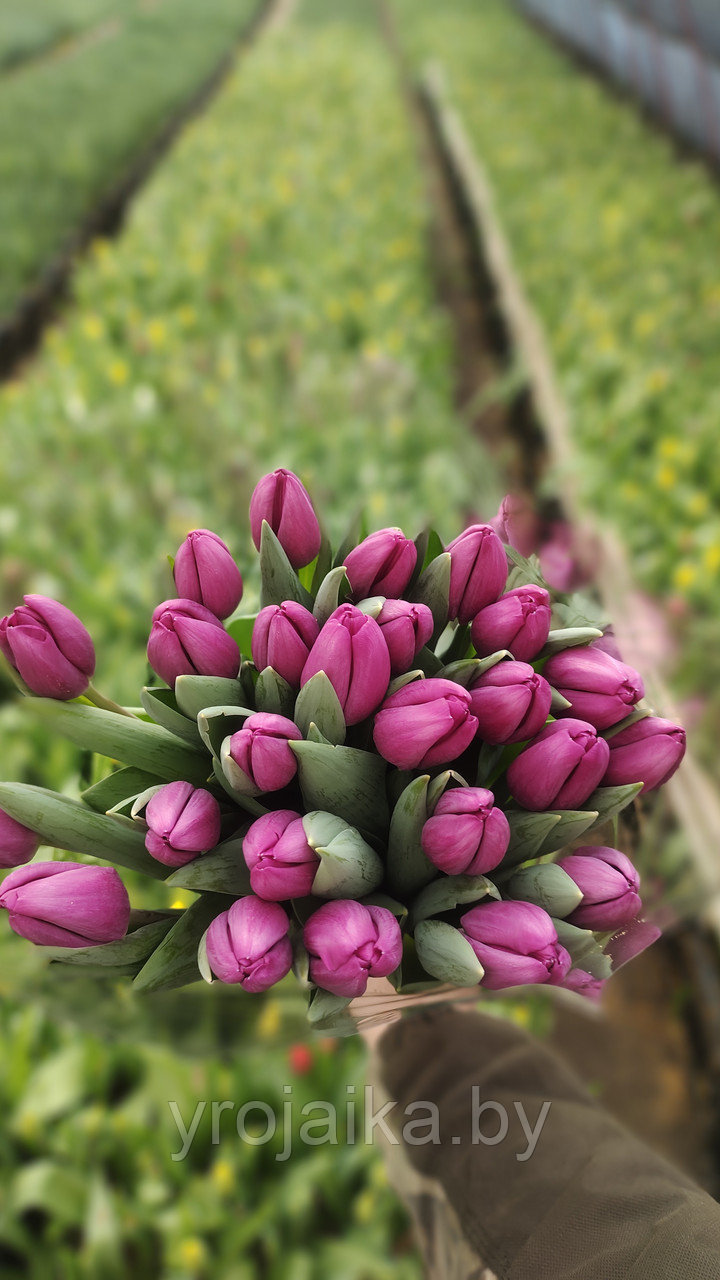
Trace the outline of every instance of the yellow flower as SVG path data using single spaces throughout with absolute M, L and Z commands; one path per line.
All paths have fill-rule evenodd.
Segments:
M 204 1243 L 199 1237 L 188 1237 L 180 1242 L 178 1253 L 180 1264 L 189 1270 L 196 1270 L 202 1267 L 207 1259 L 207 1251 Z
M 676 459 L 682 454 L 682 442 L 676 437 L 665 436 L 661 439 L 658 446 L 658 452 L 660 457 L 664 459 Z
M 664 464 L 656 471 L 656 481 L 658 488 L 666 492 L 670 491 L 676 487 L 678 480 L 678 476 L 676 470 L 668 464 Z
M 156 318 L 149 322 L 146 333 L 147 339 L 151 347 L 160 348 L 166 344 L 167 336 L 167 327 L 165 323 L 162 319 Z
M 211 1172 L 211 1179 L 215 1187 L 223 1194 L 229 1194 L 235 1187 L 236 1183 L 235 1172 L 232 1165 L 229 1161 L 222 1159 L 218 1159 L 212 1167 Z
M 105 326 L 101 317 L 96 314 L 92 313 L 84 317 L 82 324 L 82 330 L 85 337 L 92 341 L 97 341 L 105 334 Z
M 690 515 L 697 518 L 704 516 L 709 511 L 709 500 L 706 493 L 698 491 L 692 494 L 687 503 L 687 510 Z
M 116 386 L 121 386 L 127 383 L 130 375 L 130 370 L 126 361 L 118 357 L 109 364 L 107 371 L 109 380 Z
M 281 1009 L 278 1000 L 268 999 L 257 1021 L 256 1027 L 257 1033 L 261 1039 L 268 1040 L 275 1038 L 281 1028 Z
M 669 382 L 669 375 L 667 370 L 659 368 L 651 371 L 647 376 L 646 384 L 649 392 L 659 392 L 665 389 Z
M 696 566 L 689 562 L 683 562 L 676 567 L 673 574 L 673 584 L 680 592 L 688 592 L 695 584 L 698 577 L 698 571 Z
M 703 552 L 703 565 L 706 570 L 711 573 L 716 573 L 720 567 L 720 542 L 715 542 L 708 545 Z
M 195 308 L 187 304 L 180 307 L 177 312 L 177 317 L 180 324 L 183 328 L 189 328 L 194 324 L 197 318 L 197 314 Z
M 633 324 L 633 331 L 639 337 L 643 337 L 648 336 L 655 331 L 658 325 L 658 318 L 656 314 L 648 311 L 637 314 Z

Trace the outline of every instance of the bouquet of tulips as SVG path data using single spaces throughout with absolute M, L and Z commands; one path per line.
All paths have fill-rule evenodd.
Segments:
M 339 1027 L 371 978 L 386 978 L 401 996 L 456 987 L 492 989 L 545 982 L 596 997 L 612 970 L 658 935 L 642 920 L 638 873 L 623 851 L 596 841 L 622 808 L 670 778 L 686 750 L 683 730 L 643 707 L 642 677 L 624 662 L 585 599 L 550 593 L 537 561 L 514 550 L 502 507 L 493 523 L 471 525 L 446 545 L 433 530 L 412 541 L 397 527 L 348 537 L 334 554 L 301 480 L 282 468 L 259 481 L 250 504 L 251 534 L 259 555 L 262 607 L 256 617 L 237 616 L 243 578 L 225 542 L 208 529 L 190 532 L 172 564 L 177 595 L 155 608 L 147 656 L 161 682 L 143 689 L 139 709 L 119 708 L 94 689 L 95 648 L 81 621 L 59 602 L 32 595 L 0 624 L 0 648 L 33 714 L 55 730 L 114 763 L 78 800 L 32 785 L 0 784 L 0 867 L 13 868 L 0 885 L 0 902 L 15 932 L 48 949 L 52 958 L 130 976 L 143 991 L 214 978 L 257 994 L 293 973 L 308 995 L 309 1019 L 323 1029 Z M 118 871 L 95 861 L 32 861 L 41 843 L 144 873 L 197 895 L 187 910 L 133 911 Z

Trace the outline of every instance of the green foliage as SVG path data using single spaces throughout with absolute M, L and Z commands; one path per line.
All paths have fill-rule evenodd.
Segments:
M 19 0 L 4 5 L 0 14 L 0 70 L 14 67 L 26 59 L 48 51 L 62 41 L 82 33 L 108 18 L 117 17 L 138 4 L 138 0 Z

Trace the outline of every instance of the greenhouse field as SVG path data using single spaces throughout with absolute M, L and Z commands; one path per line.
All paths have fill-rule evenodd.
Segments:
M 720 710 L 720 476 L 716 462 L 719 195 L 715 182 L 699 164 L 678 164 L 668 143 L 540 37 L 502 0 L 387 0 L 305 0 L 268 7 L 278 19 L 241 44 L 261 0 L 30 0 L 0 16 L 0 328 L 89 216 L 226 54 L 236 51 L 228 76 L 162 156 L 132 200 L 117 236 L 97 237 L 75 256 L 69 297 L 45 328 L 40 345 L 0 385 L 0 617 L 29 592 L 59 598 L 85 622 L 98 651 L 97 688 L 136 709 L 139 689 L 153 678 L 145 651 L 154 605 L 176 593 L 169 560 L 192 529 L 212 529 L 226 541 L 244 577 L 243 615 L 258 612 L 261 586 L 247 518 L 250 496 L 263 473 L 289 467 L 307 486 L 336 547 L 348 530 L 400 525 L 410 538 L 432 525 L 438 550 L 462 526 L 494 517 L 507 486 L 507 452 L 491 450 L 478 424 L 486 403 L 511 404 L 523 382 L 512 349 L 497 357 L 498 379 L 466 403 L 457 323 L 438 254 L 437 179 L 402 76 L 433 58 L 490 177 L 520 275 L 544 325 L 572 418 L 583 504 L 621 533 L 640 584 L 662 608 L 676 688 L 705 727 Z M 0 1269 L 3 1280 L 413 1280 L 424 1274 L 409 1216 L 377 1147 L 345 1138 L 362 1115 L 368 1051 L 361 1037 L 308 1032 L 304 995 L 284 980 L 263 997 L 220 982 L 146 996 L 121 977 L 91 977 L 47 958 L 12 933 L 0 911 Z M 0 779 L 50 787 L 75 797 L 102 774 L 90 755 L 32 725 L 0 660 Z M 661 901 L 688 857 L 681 828 L 660 839 L 664 810 L 649 808 L 633 837 L 653 858 L 646 902 Z M 485 1008 L 545 1038 L 555 1025 L 554 1005 L 526 989 L 491 994 Z M 132 906 L 158 912 L 189 907 L 196 894 L 129 872 Z M 300 1140 L 301 1108 L 319 1098 L 344 1118 L 334 1143 Z M 234 1116 L 247 1098 L 284 1120 L 269 1144 L 239 1138 Z M 651 1002 L 659 1020 L 671 1003 L 678 1025 L 692 994 L 676 977 Z M 188 1125 L 200 1099 L 208 1103 L 185 1155 L 177 1115 Z M 649 989 L 641 983 L 618 1014 L 631 1024 Z M 602 1097 L 607 1063 L 599 1058 L 585 1076 Z M 684 1061 L 679 1049 L 663 1083 L 671 1094 Z M 234 1100 L 216 1132 L 210 1100 Z M 561 490 L 564 475 L 548 475 L 547 494 Z
M 682 649 L 680 688 L 709 702 L 706 718 L 709 733 L 717 714 L 717 647 L 710 642 L 720 621 L 720 472 L 717 466 L 716 424 L 720 407 L 716 363 L 720 289 L 717 253 L 720 200 L 715 182 L 699 162 L 676 162 L 672 145 L 641 119 L 632 104 L 619 101 L 540 36 L 502 0 L 461 0 L 439 13 L 430 0 L 393 0 L 392 8 L 404 42 L 418 68 L 429 58 L 442 64 L 450 93 L 495 188 L 499 211 L 527 291 L 544 324 L 569 410 L 580 459 L 584 500 L 619 528 L 631 551 L 634 573 L 674 619 Z

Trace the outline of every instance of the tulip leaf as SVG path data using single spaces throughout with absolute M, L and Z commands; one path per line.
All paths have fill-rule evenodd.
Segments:
M 566 711 L 573 705 L 557 689 L 551 688 L 551 696 L 550 713 L 553 717 L 557 717 L 561 712 Z
M 84 704 L 36 698 L 27 700 L 26 709 L 51 728 L 79 746 L 153 774 L 165 780 L 185 780 L 201 786 L 211 770 L 205 754 L 180 741 L 161 726 Z
M 576 811 L 556 811 L 554 816 L 559 817 L 559 822 L 555 825 L 546 839 L 541 844 L 535 856 L 540 857 L 560 850 L 571 844 L 596 824 L 598 816 L 597 810 L 578 810 Z
M 453 769 L 448 769 L 437 775 L 429 782 L 427 794 L 427 806 L 429 815 L 433 813 L 440 798 L 452 782 L 457 783 L 459 787 L 467 787 L 468 783 L 460 773 Z
M 639 706 L 634 708 L 630 714 L 618 723 L 603 732 L 601 736 L 610 741 L 617 734 L 644 719 L 651 717 L 653 713 L 650 709 L 646 707 Z
M 311 583 L 309 588 L 312 595 L 316 596 L 320 586 L 332 567 L 332 547 L 327 535 L 323 530 L 320 549 L 315 561 L 310 567 L 312 571 Z
M 226 775 L 220 758 L 214 756 L 212 766 L 214 777 L 230 797 L 242 808 L 248 813 L 254 816 L 261 816 L 269 811 L 252 796 L 236 789 Z
M 261 606 L 278 605 L 291 600 L 311 609 L 313 602 L 311 595 L 302 585 L 283 548 L 268 522 L 263 519 L 261 536 L 260 557 L 261 589 Z
M 503 870 L 539 856 L 538 851 L 550 837 L 552 830 L 560 824 L 561 818 L 558 813 L 531 813 L 524 810 L 507 810 L 506 814 L 511 832 L 509 846 L 501 865 Z
M 457 929 L 443 921 L 428 919 L 420 922 L 414 932 L 415 946 L 418 958 L 424 970 L 434 978 L 461 987 L 478 985 L 484 975 L 484 970 L 467 939 Z
M 421 775 L 407 785 L 395 805 L 392 815 L 388 840 L 388 879 L 391 889 L 402 897 L 414 893 L 435 878 L 437 871 L 424 854 L 421 844 L 422 829 L 429 815 L 428 798 L 429 775 Z
M 201 980 L 197 956 L 199 942 L 212 920 L 229 906 L 225 897 L 217 894 L 207 894 L 199 898 L 183 913 L 147 960 L 135 979 L 134 988 L 144 992 L 180 987 Z
M 423 571 L 412 593 L 415 601 L 426 605 L 432 613 L 434 624 L 433 643 L 437 640 L 448 621 L 451 561 L 450 553 L 444 552 L 433 559 Z
M 469 658 L 477 659 L 470 642 L 470 625 L 452 622 L 447 629 L 447 637 L 439 654 L 444 664 L 452 666 Z M 450 679 L 455 678 L 449 675 Z
M 149 856 L 145 848 L 143 831 L 134 830 L 108 816 L 95 812 L 82 803 L 71 798 L 39 787 L 18 783 L 0 783 L 0 808 L 38 834 L 43 842 L 51 847 L 93 856 L 141 872 L 156 879 L 165 879 L 169 869 Z
M 145 710 L 152 720 L 195 748 L 202 745 L 195 718 L 190 720 L 178 707 L 176 696 L 172 690 L 162 687 L 154 688 L 144 687 L 141 692 L 141 701 Z
M 380 757 L 365 751 L 344 746 L 331 746 L 309 741 L 290 741 L 289 746 L 298 758 L 298 777 L 305 805 L 308 810 L 323 810 L 335 814 L 364 833 L 381 836 L 387 831 L 388 814 L 385 784 L 387 765 Z
M 231 895 L 235 898 L 251 894 L 250 875 L 244 859 L 242 838 L 236 836 L 218 845 L 215 849 L 174 871 L 166 882 L 170 887 L 199 892 L 208 892 Z
M 579 928 L 562 919 L 553 917 L 553 923 L 556 929 L 559 942 L 569 953 L 573 961 L 573 966 L 584 970 L 597 979 L 605 979 L 611 976 L 612 969 L 610 957 L 604 953 L 601 944 L 591 931 Z
M 313 613 L 320 626 L 324 626 L 331 615 L 337 608 L 342 597 L 347 599 L 350 594 L 350 586 L 347 579 L 344 565 L 340 564 L 329 572 L 319 587 L 313 607 Z
M 179 919 L 175 911 L 162 918 L 143 924 L 118 941 L 80 948 L 62 948 L 44 947 L 43 952 L 51 961 L 76 966 L 114 969 L 122 967 L 127 971 L 134 965 L 136 973 Z
M 239 679 L 231 679 L 219 677 L 192 675 L 180 675 L 176 681 L 175 692 L 178 707 L 183 714 L 196 721 L 199 713 L 208 707 L 242 705 L 243 695 Z M 251 622 L 255 619 L 239 619 L 238 622 Z
M 600 608 L 595 601 L 579 593 L 574 593 L 566 603 L 558 602 L 553 603 L 553 617 L 564 627 L 597 627 L 604 631 L 610 624 L 611 620 L 604 609 Z
M 474 903 L 485 897 L 500 899 L 500 892 L 492 881 L 486 876 L 458 875 L 460 876 L 444 876 L 428 885 L 419 893 L 412 907 L 411 916 L 414 926 L 421 921 L 454 909 L 459 906 Z
M 295 691 L 284 678 L 279 675 L 272 667 L 268 667 L 259 673 L 255 688 L 256 707 L 259 712 L 281 715 L 292 720 L 296 696 Z
M 415 657 L 414 661 L 426 677 L 431 677 L 438 676 L 442 670 L 442 662 L 432 650 L 425 645 Z
M 596 811 L 597 816 L 592 824 L 592 828 L 600 826 L 615 816 L 632 803 L 643 788 L 643 782 L 638 782 L 615 786 L 598 788 L 589 798 L 587 802 L 588 810 Z
M 509 651 L 503 650 L 484 658 L 466 658 L 450 663 L 438 672 L 439 677 L 453 681 L 468 689 L 475 679 L 503 659 L 513 657 Z
M 348 1010 L 350 999 L 345 997 L 336 996 L 319 988 L 314 988 L 309 999 L 307 1016 L 311 1027 L 316 1031 L 326 1033 L 330 1032 L 335 1035 L 350 1035 L 356 1033 L 357 1026 Z
M 427 531 L 427 535 L 420 567 L 424 570 L 429 564 L 440 556 L 444 554 L 445 549 L 444 544 L 439 534 L 436 530 L 431 528 Z M 421 549 L 418 545 L 418 558 Z
M 389 685 L 387 690 L 386 697 L 390 697 L 408 684 L 420 679 L 424 678 L 424 671 L 418 668 L 399 675 L 392 680 Z
M 539 559 L 535 555 L 525 558 L 512 546 L 504 543 L 504 547 L 509 562 L 513 566 L 509 574 L 504 591 L 506 592 L 521 585 L 537 585 L 546 589 L 551 590 L 542 573 Z
M 319 897 L 334 899 L 348 898 L 357 899 L 375 890 L 383 881 L 383 865 L 378 855 L 362 838 L 356 829 L 345 827 L 338 834 L 332 834 L 326 845 L 312 845 L 321 860 L 312 885 L 312 893 Z
M 362 904 L 366 906 L 374 906 L 381 907 L 390 911 L 401 924 L 408 916 L 408 908 L 402 903 L 382 892 L 374 892 L 362 898 Z
M 549 632 L 548 639 L 539 656 L 542 659 L 572 647 L 588 645 L 592 640 L 601 638 L 603 633 L 598 628 L 590 627 L 574 627 L 553 630 Z
M 342 707 L 331 681 L 324 671 L 318 671 L 301 689 L 295 704 L 294 720 L 304 737 L 308 736 L 310 727 L 313 723 L 326 740 L 333 745 L 340 745 L 344 743 L 346 735 L 346 727 Z
M 359 510 L 354 516 L 346 534 L 340 543 L 333 562 L 335 567 L 343 565 L 346 557 L 366 535 L 366 521 L 363 511 Z
M 95 812 L 105 814 L 114 809 L 125 800 L 132 799 L 147 788 L 161 783 L 163 781 L 156 776 L 131 766 L 117 770 L 81 793 L 81 800 Z
M 558 865 L 551 863 L 528 866 L 517 870 L 505 887 L 506 894 L 511 898 L 528 902 L 543 908 L 549 915 L 563 918 L 570 914 L 581 902 L 584 895 L 568 874 Z
M 199 713 L 197 722 L 200 735 L 203 742 L 209 751 L 215 756 L 219 756 L 224 741 L 242 728 L 248 716 L 254 714 L 248 708 L 233 706 L 214 706 L 206 708 Z

